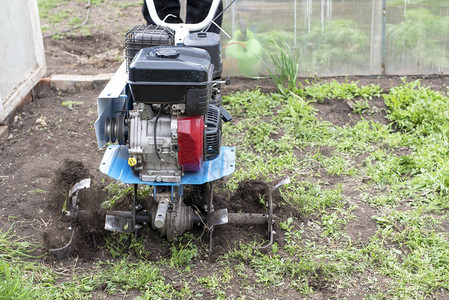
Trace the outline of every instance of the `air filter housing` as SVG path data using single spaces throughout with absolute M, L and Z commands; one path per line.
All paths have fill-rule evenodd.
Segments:
M 125 37 L 125 44 L 127 67 L 128 69 L 131 62 L 135 56 L 141 49 L 154 46 L 170 45 L 174 45 L 174 32 L 169 28 L 160 26 L 152 25 L 139 25 L 134 27 L 128 31 Z

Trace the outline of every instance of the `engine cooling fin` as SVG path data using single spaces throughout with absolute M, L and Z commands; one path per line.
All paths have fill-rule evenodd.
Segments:
M 205 134 L 205 161 L 212 160 L 218 157 L 220 153 L 221 141 L 221 122 L 220 110 L 217 106 L 213 105 L 209 105 L 208 110 L 206 117 L 205 123 L 206 127 Z

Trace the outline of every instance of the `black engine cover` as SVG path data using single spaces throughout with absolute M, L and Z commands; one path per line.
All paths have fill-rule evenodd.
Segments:
M 212 83 L 213 67 L 209 53 L 205 50 L 192 47 L 161 46 L 142 49 L 136 56 L 129 66 L 129 83 L 135 102 L 155 104 L 169 104 L 186 103 L 186 115 L 202 115 L 206 114 L 208 105 L 212 92 Z

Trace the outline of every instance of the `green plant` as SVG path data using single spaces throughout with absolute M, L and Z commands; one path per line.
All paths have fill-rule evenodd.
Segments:
M 38 249 L 38 245 L 32 243 L 27 241 L 26 238 L 20 238 L 16 236 L 13 232 L 13 225 L 4 233 L 0 231 L 0 259 L 4 259 L 8 260 L 13 261 L 20 259 L 29 258 L 37 258 L 41 256 L 33 256 L 32 253 Z
M 179 268 L 187 265 L 191 263 L 194 258 L 198 255 L 198 249 L 192 242 L 191 236 L 187 242 L 185 241 L 189 238 L 186 235 L 178 245 L 173 245 L 170 250 L 171 250 L 171 256 L 169 262 L 169 266 Z
M 337 234 L 341 232 L 342 226 L 346 225 L 347 223 L 345 219 L 340 215 L 335 212 L 334 213 L 325 215 L 322 216 L 322 225 L 324 228 L 322 234 L 324 236 L 332 236 Z
M 44 190 L 37 188 L 39 189 L 34 189 L 27 192 L 29 194 L 43 194 L 48 193 L 48 192 Z
M 127 197 L 131 196 L 133 192 L 133 185 L 126 184 L 119 182 L 112 182 L 105 187 L 103 191 L 105 191 L 108 195 L 107 200 L 100 204 L 102 209 L 108 209 L 112 207 L 118 201 L 122 200 Z M 152 192 L 152 186 L 144 185 L 139 188 L 137 194 L 139 198 L 144 198 L 149 196 Z
M 369 100 L 375 97 L 381 97 L 383 89 L 378 85 L 371 84 L 359 87 L 357 82 L 349 82 L 340 83 L 334 80 L 330 82 L 319 83 L 315 83 L 304 88 L 304 95 L 311 98 L 316 101 L 321 102 L 325 100 L 335 99 L 344 100 L 351 100 L 357 97 L 360 97 L 365 100 Z
M 110 254 L 114 257 L 121 257 L 131 255 L 144 259 L 147 257 L 148 253 L 145 247 L 145 241 L 144 237 L 140 237 L 139 239 L 135 240 L 134 234 L 130 233 L 115 233 L 108 235 L 105 239 L 105 244 L 104 248 L 108 250 Z
M 70 0 L 38 0 L 39 14 L 40 18 L 44 18 L 48 17 L 51 13 L 52 9 L 57 7 L 65 2 L 67 2 Z
M 301 84 L 298 80 L 299 66 L 299 49 L 293 50 L 287 42 L 287 41 L 280 36 L 278 36 L 274 39 L 270 41 L 274 49 L 269 54 L 269 55 L 274 66 L 274 69 L 267 68 L 270 75 L 277 89 L 281 94 L 285 95 L 289 92 L 298 93 L 301 89 Z
M 0 299 L 34 299 L 36 296 L 36 294 L 32 284 L 29 280 L 25 279 L 19 270 L 14 269 L 8 264 L 0 259 Z
M 361 100 L 363 101 L 358 101 L 354 103 L 353 110 L 355 112 L 361 115 L 365 112 L 368 112 L 370 109 L 371 108 L 367 100 Z
M 289 185 L 282 189 L 281 188 L 281 193 L 286 200 L 293 206 L 299 209 L 303 213 L 307 215 L 312 213 L 319 214 L 324 213 L 326 208 L 342 208 L 346 202 L 344 197 L 342 194 L 342 188 L 340 186 L 333 190 L 327 189 L 323 190 L 319 184 L 306 181 L 304 182 L 300 182 L 295 185 Z
M 80 101 L 63 101 L 65 102 L 60 103 L 64 106 L 71 110 L 72 110 L 74 105 L 81 105 L 84 103 Z

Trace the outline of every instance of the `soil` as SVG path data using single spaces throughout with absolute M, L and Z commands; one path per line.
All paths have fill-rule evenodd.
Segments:
M 112 181 L 98 171 L 98 167 L 105 150 L 98 150 L 93 124 L 97 116 L 96 99 L 102 88 L 87 89 L 73 94 L 65 93 L 42 86 L 36 88 L 34 101 L 18 113 L 11 125 L 9 138 L 0 142 L 0 231 L 5 232 L 10 228 L 19 237 L 27 237 L 50 248 L 63 246 L 71 236 L 71 229 L 75 226 L 79 229 L 74 252 L 64 263 L 71 265 L 74 257 L 82 258 L 79 266 L 89 268 L 94 260 L 106 260 L 112 258 L 103 248 L 105 235 L 110 234 L 103 230 L 104 213 L 99 206 L 106 198 L 104 187 Z M 45 38 L 45 45 L 48 74 L 94 74 L 115 72 L 123 58 L 123 30 L 143 22 L 139 7 L 133 6 L 122 10 L 123 17 L 118 27 L 116 18 L 109 19 L 98 7 L 92 6 L 91 19 L 102 27 L 92 27 L 90 37 L 82 36 L 77 32 L 58 40 Z M 217 208 L 228 208 L 230 212 L 266 212 L 262 199 L 267 197 L 267 191 L 271 183 L 256 180 L 242 182 L 233 195 L 216 194 L 215 201 Z M 251 228 L 240 226 L 217 227 L 214 233 L 214 256 L 212 262 L 198 261 L 196 268 L 204 267 L 206 273 L 214 269 L 213 260 L 240 243 L 253 241 L 255 233 L 261 242 L 266 242 L 266 227 L 256 225 Z M 375 233 L 376 225 L 371 217 L 374 213 L 369 206 L 357 201 L 358 196 L 356 192 L 358 183 L 353 182 L 353 192 L 349 187 L 345 192 L 347 197 L 354 200 L 358 207 L 353 213 L 356 217 L 353 223 L 348 224 L 346 232 L 353 240 L 364 241 Z M 333 100 L 315 104 L 320 118 L 341 126 L 360 120 L 360 116 L 353 113 L 347 101 Z M 76 225 L 62 210 L 69 190 L 77 181 L 87 177 L 92 178 L 92 188 L 80 191 L 80 210 L 88 211 Z M 262 92 L 274 92 L 275 88 L 270 79 L 255 80 L 246 78 L 234 78 L 231 85 L 223 87 L 224 95 L 239 90 L 260 88 Z M 156 260 L 170 255 L 170 244 L 153 231 L 149 230 L 142 233 L 147 235 L 148 260 Z M 308 221 L 282 200 L 278 191 L 273 196 L 274 212 L 282 221 L 293 215 L 296 224 L 307 225 Z M 376 83 L 387 89 L 402 82 L 399 77 L 336 77 L 323 80 L 353 81 L 357 79 L 361 84 Z M 382 99 L 372 99 L 378 110 L 365 118 L 385 123 L 385 106 Z M 422 79 L 422 83 L 439 89 L 449 84 L 449 76 Z M 326 283 L 315 282 L 318 292 L 313 298 L 330 295 L 330 291 L 325 289 Z M 336 184 L 335 178 L 324 174 L 320 181 L 328 181 L 330 186 Z M 72 108 L 62 105 L 64 101 L 75 101 Z M 282 234 L 278 234 L 275 241 L 282 244 Z M 273 289 L 273 298 L 283 292 Z M 227 181 L 219 181 L 217 187 L 225 185 Z M 194 234 L 202 234 L 202 229 L 195 229 Z M 50 256 L 47 263 L 57 263 Z M 332 154 L 322 148 L 323 155 Z M 301 150 L 297 155 L 308 154 Z M 129 203 L 122 204 L 125 208 Z

